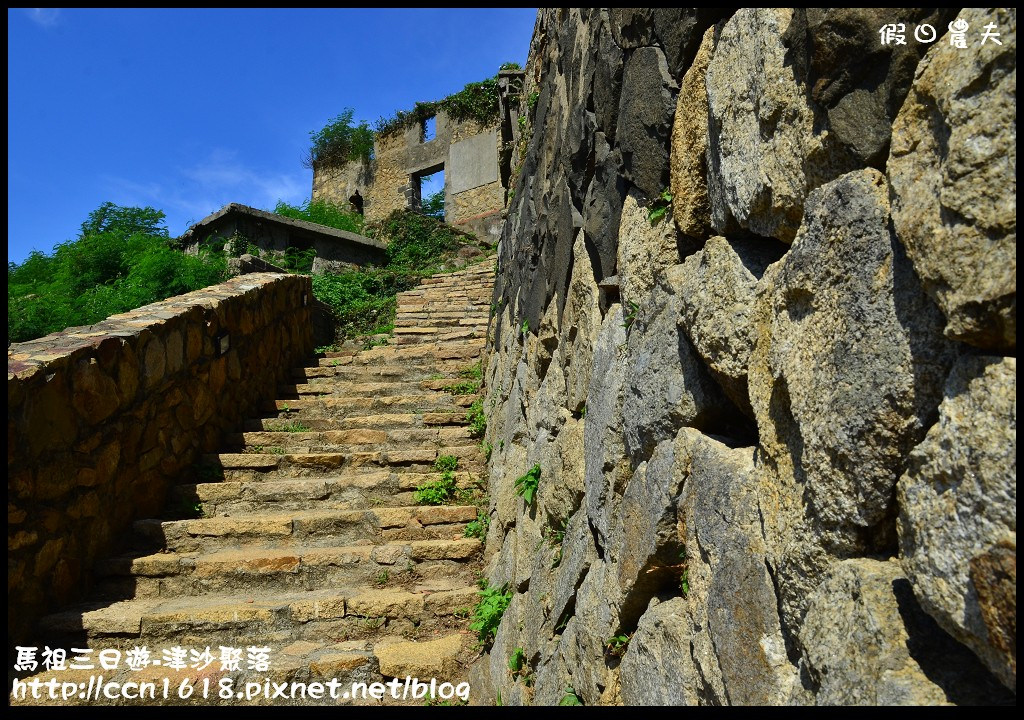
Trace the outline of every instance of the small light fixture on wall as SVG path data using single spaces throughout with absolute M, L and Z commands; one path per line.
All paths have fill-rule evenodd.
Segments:
M 217 342 L 218 354 L 222 356 L 228 352 L 230 348 L 230 337 L 228 333 L 224 333 L 217 336 Z
M 305 307 L 308 305 L 308 294 L 303 292 L 302 297 L 302 306 Z

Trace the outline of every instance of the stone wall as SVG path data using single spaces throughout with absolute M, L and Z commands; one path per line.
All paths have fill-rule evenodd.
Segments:
M 93 565 L 136 518 L 152 516 L 162 509 L 170 485 L 194 475 L 192 468 L 202 453 L 217 451 L 224 432 L 233 430 L 264 401 L 271 398 L 291 368 L 312 351 L 310 308 L 312 293 L 309 277 L 274 274 L 248 274 L 217 285 L 117 315 L 92 326 L 73 328 L 8 348 L 8 634 L 16 642 L 41 615 L 85 594 Z
M 487 550 L 489 582 L 513 593 L 492 648 L 473 668 L 474 689 L 501 695 L 503 703 L 558 703 L 570 688 L 583 703 L 774 704 L 998 703 L 1015 701 L 1015 430 L 1015 11 L 963 10 L 971 31 L 967 49 L 956 48 L 942 35 L 958 11 L 834 9 L 825 10 L 559 9 L 540 11 L 526 75 L 539 92 L 500 245 L 486 379 L 491 504 Z M 528 506 L 515 482 L 536 464 L 541 468 L 538 497 Z M 908 44 L 881 46 L 878 31 L 886 23 L 905 23 Z M 940 30 L 937 43 L 918 43 L 911 34 L 923 22 Z M 978 44 L 987 23 L 995 23 L 1003 44 Z M 520 647 L 527 668 L 510 674 L 508 660 Z
M 495 244 L 500 237 L 501 213 L 505 204 L 505 189 L 499 171 L 499 150 L 507 134 L 501 125 L 511 125 L 516 118 L 489 127 L 473 120 L 455 121 L 443 111 L 438 111 L 435 124 L 436 132 L 434 139 L 424 142 L 421 127 L 415 124 L 376 139 L 373 160 L 368 167 L 363 161 L 354 161 L 340 167 L 314 167 L 312 196 L 314 200 L 325 200 L 348 207 L 348 198 L 358 188 L 365 199 L 365 216 L 370 221 L 383 220 L 393 211 L 417 207 L 422 199 L 417 196 L 416 177 L 445 169 L 445 221 L 475 234 L 481 240 Z
M 366 190 L 373 181 L 373 171 L 371 163 L 364 161 L 354 161 L 341 166 L 323 166 L 314 168 L 312 195 L 312 199 L 325 201 L 341 207 L 346 210 L 352 210 L 349 198 L 358 190 L 365 197 Z

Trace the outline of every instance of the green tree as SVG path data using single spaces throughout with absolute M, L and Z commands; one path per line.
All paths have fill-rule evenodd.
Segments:
M 316 166 L 339 166 L 353 160 L 370 160 L 373 154 L 374 132 L 365 121 L 353 126 L 354 110 L 347 108 L 319 131 L 310 132 L 311 146 L 303 160 L 303 165 L 308 168 Z

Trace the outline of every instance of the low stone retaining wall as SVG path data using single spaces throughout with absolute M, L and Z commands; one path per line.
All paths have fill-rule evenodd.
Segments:
M 235 430 L 242 419 L 258 410 L 259 403 L 276 396 L 276 387 L 294 365 L 312 352 L 311 281 L 303 276 L 260 273 L 241 276 L 224 283 L 117 315 L 92 326 L 73 328 L 29 342 L 11 345 L 8 354 L 8 633 L 12 642 L 27 639 L 36 618 L 82 595 L 92 580 L 91 568 L 134 519 L 159 513 L 171 484 L 176 483 L 204 452 L 215 452 L 225 431 Z

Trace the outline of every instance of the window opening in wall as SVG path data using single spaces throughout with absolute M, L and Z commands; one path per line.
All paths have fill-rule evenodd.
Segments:
M 419 205 L 418 209 L 425 214 L 443 221 L 445 214 L 444 202 L 445 190 L 444 167 L 429 174 L 423 174 L 416 176 L 419 186 Z
M 423 120 L 422 131 L 422 142 L 429 142 L 436 138 L 436 115 Z

